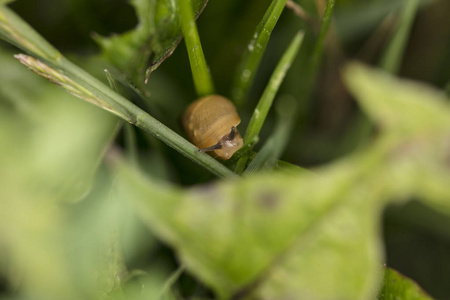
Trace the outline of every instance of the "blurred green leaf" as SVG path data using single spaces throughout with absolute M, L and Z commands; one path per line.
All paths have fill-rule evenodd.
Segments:
M 421 200 L 442 212 L 450 213 L 450 190 L 447 185 L 450 180 L 450 171 L 448 164 L 450 149 L 450 105 L 444 93 L 422 84 L 415 82 L 397 79 L 384 72 L 371 70 L 361 65 L 353 64 L 347 68 L 345 75 L 347 84 L 360 103 L 362 107 L 371 118 L 375 120 L 381 129 L 386 141 L 388 159 L 392 162 L 386 166 L 386 173 L 384 179 L 390 187 L 392 195 L 396 195 L 403 198 L 414 195 L 419 196 Z
M 356 189 L 352 188 L 361 176 L 360 167 L 368 164 L 357 165 L 352 162 L 331 168 L 320 175 L 281 173 L 248 178 L 238 181 L 229 181 L 185 191 L 153 181 L 121 164 L 117 170 L 118 195 L 135 203 L 137 212 L 163 240 L 175 247 L 189 271 L 198 276 L 222 297 L 226 298 L 244 291 L 257 293 L 260 299 L 272 299 L 301 294 L 313 296 L 317 299 L 328 299 L 332 296 L 348 299 L 364 299 L 378 284 L 378 262 L 382 261 L 378 236 L 379 206 L 376 201 L 380 195 L 376 190 L 368 197 L 360 197 L 367 187 L 363 185 Z
M 118 69 L 127 74 L 138 86 L 142 85 L 144 81 L 145 70 L 150 63 L 149 73 L 155 70 L 167 57 L 171 55 L 179 43 L 182 37 L 180 15 L 178 11 L 177 1 L 157 0 L 132 0 L 131 3 L 135 8 L 138 18 L 138 24 L 136 28 L 128 32 L 110 37 L 102 37 L 94 34 L 94 38 L 102 48 L 104 54 Z M 199 16 L 206 4 L 208 0 L 192 0 L 191 3 L 195 16 Z
M 432 300 L 432 298 L 428 295 L 413 281 L 394 270 L 390 268 L 386 268 L 384 278 L 384 284 L 382 289 L 380 292 L 378 299 L 381 300 L 407 299 L 410 300 Z
M 0 51 L 0 81 L 4 84 L 0 86 L 0 166 L 0 181 L 2 185 L 0 192 L 0 241 L 2 253 L 0 257 L 0 272 L 4 273 L 20 294 L 46 299 L 79 299 L 80 291 L 76 285 L 71 263 L 83 264 L 84 255 L 69 257 L 72 253 L 81 254 L 71 248 L 76 239 L 68 233 L 68 227 L 66 222 L 68 202 L 78 201 L 91 190 L 93 180 L 106 148 L 117 132 L 118 120 L 109 114 L 86 103 L 76 100 L 68 94 L 29 72 L 18 64 L 11 54 Z M 115 279 L 115 274 L 108 273 L 109 279 Z M 94 252 L 99 248 L 93 247 L 88 250 Z
M 91 184 L 94 175 L 105 150 L 117 132 L 118 120 L 111 115 L 88 104 L 77 100 L 61 89 L 56 88 L 30 72 L 18 64 L 11 55 L 0 53 L 1 66 L 0 77 L 3 83 L 0 87 L 0 140 L 4 141 L 0 145 L 0 177 L 4 178 L 4 182 L 15 182 L 28 190 L 36 189 L 48 194 L 52 198 L 56 200 L 74 201 L 86 194 Z
M 249 299 L 280 299 L 301 296 L 306 299 L 369 299 L 381 282 L 382 272 L 381 268 L 382 254 L 379 231 L 380 212 L 387 200 L 403 199 L 409 196 L 416 196 L 448 206 L 450 202 L 449 171 L 444 162 L 449 152 L 448 104 L 439 93 L 417 84 L 400 81 L 385 73 L 354 64 L 346 71 L 346 78 L 352 90 L 368 113 L 383 126 L 379 136 L 371 145 L 345 159 L 317 169 L 312 173 L 290 171 L 285 173 L 277 172 L 221 182 L 188 190 L 184 190 L 152 181 L 123 163 L 116 163 L 118 197 L 130 200 L 141 217 L 159 237 L 176 249 L 187 269 L 213 288 L 220 297 L 227 298 L 238 295 Z M 417 120 L 420 110 L 425 117 Z M 402 114 L 400 118 L 396 117 L 395 111 Z M 405 145 L 412 147 L 403 152 Z M 406 107 L 410 113 L 404 114 Z

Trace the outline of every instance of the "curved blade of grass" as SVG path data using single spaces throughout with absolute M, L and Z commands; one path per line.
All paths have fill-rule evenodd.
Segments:
M 205 153 L 198 153 L 198 148 L 193 145 L 143 110 L 112 90 L 100 81 L 66 59 L 16 14 L 5 6 L 0 6 L 0 38 L 4 39 L 45 61 L 45 63 L 28 55 L 19 55 L 15 57 L 35 72 L 62 87 L 70 93 L 95 105 L 107 110 L 134 125 L 148 132 L 183 155 L 220 177 L 229 177 L 236 176 L 233 172 Z
M 398 73 L 402 60 L 408 38 L 410 34 L 411 28 L 421 0 L 410 0 L 408 1 L 404 1 L 404 4 L 397 29 L 389 43 L 386 50 L 381 59 L 380 64 L 381 67 L 389 72 L 394 74 Z
M 249 165 L 243 174 L 255 173 L 263 169 L 267 169 L 271 168 L 276 164 L 278 159 L 281 155 L 287 144 L 293 127 L 296 115 L 297 101 L 293 96 L 285 96 L 277 100 L 277 107 L 276 107 L 278 119 L 274 129 L 274 132 Z
M 313 76 L 317 73 L 323 52 L 325 41 L 331 21 L 331 17 L 334 9 L 335 4 L 335 0 L 328 0 L 326 8 L 322 20 L 321 25 L 320 32 L 314 48 L 312 60 L 312 64 Z
M 286 4 L 287 0 L 273 0 L 260 23 L 258 25 L 253 36 L 253 37 L 244 53 L 242 61 L 238 68 L 232 89 L 232 99 L 237 106 L 241 106 L 243 103 L 258 67 L 267 44 L 270 38 L 271 33 L 277 22 Z
M 300 31 L 294 38 L 282 57 L 275 69 L 257 105 L 247 128 L 244 138 L 244 151 L 251 151 L 255 143 L 257 142 L 259 133 L 263 125 L 270 108 L 271 107 L 276 94 L 284 78 L 299 50 L 303 40 L 304 32 Z M 235 169 L 238 173 L 242 172 L 248 159 L 248 155 L 243 155 L 238 161 Z
M 333 13 L 335 5 L 335 0 L 328 0 L 321 22 L 319 34 L 315 43 L 313 51 L 311 55 L 312 57 L 309 63 L 307 63 L 302 78 L 305 79 L 298 83 L 298 89 L 299 93 L 295 96 L 300 99 L 304 99 L 300 104 L 298 110 L 298 118 L 303 124 L 308 117 L 307 113 L 311 104 L 311 90 L 314 85 L 315 78 L 319 70 L 323 55 L 325 42 L 330 25 L 331 21 L 331 17 Z
M 214 88 L 212 79 L 204 56 L 193 13 L 192 8 L 188 0 L 178 0 L 180 9 L 181 17 L 182 30 L 184 37 L 188 54 L 195 87 L 198 95 L 201 96 L 212 94 L 214 93 Z

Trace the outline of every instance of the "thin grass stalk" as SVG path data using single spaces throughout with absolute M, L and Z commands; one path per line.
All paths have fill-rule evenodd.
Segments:
M 203 96 L 213 94 L 214 90 L 213 81 L 206 62 L 197 29 L 195 22 L 195 18 L 189 0 L 178 0 L 180 9 L 182 30 L 188 54 L 194 83 L 198 96 Z
M 284 78 L 299 50 L 303 40 L 304 32 L 302 31 L 295 36 L 276 67 L 255 109 L 246 131 L 244 138 L 244 151 L 252 151 L 254 144 L 258 141 L 258 137 L 274 99 Z M 244 154 L 238 161 L 235 171 L 241 173 L 243 170 L 248 159 L 248 155 Z
M 401 14 L 397 29 L 389 43 L 380 61 L 380 66 L 387 71 L 393 74 L 397 74 L 400 68 L 404 54 L 408 38 L 409 38 L 414 19 L 417 13 L 420 2 L 420 0 L 409 0 L 404 2 L 404 7 Z
M 271 33 L 275 26 L 286 4 L 287 0 L 273 0 L 266 12 L 263 18 L 258 25 L 246 49 L 241 62 L 237 70 L 232 89 L 232 99 L 238 107 L 242 106 L 248 93 L 250 87 L 253 81 L 259 65 L 267 45 L 270 38 Z

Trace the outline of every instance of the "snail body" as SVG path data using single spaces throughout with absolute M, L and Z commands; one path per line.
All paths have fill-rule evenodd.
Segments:
M 216 95 L 211 95 L 199 99 L 190 104 L 182 116 L 182 124 L 187 134 L 190 141 L 195 145 L 200 148 L 199 152 L 213 151 L 219 157 L 223 159 L 229 159 L 236 151 L 242 147 L 243 143 L 242 138 L 236 128 L 241 120 L 232 102 L 222 96 Z

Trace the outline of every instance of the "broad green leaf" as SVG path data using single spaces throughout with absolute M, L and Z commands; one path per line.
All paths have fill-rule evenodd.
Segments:
M 105 112 L 86 103 L 78 101 L 61 89 L 57 88 L 31 73 L 22 66 L 10 55 L 0 53 L 1 66 L 0 79 L 3 83 L 0 87 L 0 159 L 0 177 L 5 178 L 3 183 L 11 182 L 30 190 L 36 189 L 52 196 L 56 200 L 76 200 L 83 196 L 89 189 L 98 165 L 105 149 L 109 144 L 117 129 L 118 120 Z
M 388 152 L 389 158 L 393 163 L 387 165 L 384 177 L 392 193 L 402 197 L 413 195 L 419 196 L 421 200 L 443 212 L 450 213 L 450 190 L 448 186 L 450 179 L 450 170 L 448 166 L 448 159 L 450 151 L 450 104 L 445 94 L 430 87 L 416 82 L 397 79 L 387 73 L 371 70 L 361 65 L 354 64 L 347 67 L 346 78 L 349 87 L 358 100 L 361 106 L 371 118 L 375 120 L 390 144 Z
M 384 284 L 378 298 L 380 300 L 393 300 L 397 299 L 420 300 L 432 300 L 432 298 L 428 295 L 413 281 L 394 270 L 390 268 L 386 268 L 384 276 Z
M 67 231 L 67 209 L 71 204 L 63 202 L 74 202 L 86 195 L 91 188 L 92 182 L 105 149 L 109 145 L 117 130 L 117 119 L 97 108 L 86 103 L 76 100 L 70 95 L 28 71 L 15 60 L 11 54 L 0 51 L 0 80 L 2 84 L 0 88 L 0 144 L 0 240 L 2 251 L 0 258 L 0 272 L 7 277 L 9 281 L 17 283 L 21 294 L 44 299 L 80 299 L 79 288 L 74 285 L 74 279 L 71 270 L 71 262 L 83 263 L 79 257 L 69 259 L 68 254 L 73 254 L 70 242 L 74 242 Z M 110 279 L 116 277 L 110 273 Z
M 347 158 L 311 172 L 275 172 L 215 183 L 186 190 L 152 181 L 123 163 L 115 163 L 117 178 L 117 196 L 133 203 L 137 212 L 157 235 L 176 250 L 189 271 L 197 276 L 222 298 L 238 296 L 248 299 L 283 299 L 297 297 L 308 299 L 368 299 L 377 294 L 382 278 L 382 249 L 380 239 L 380 213 L 387 201 L 413 196 L 444 206 L 449 206 L 448 171 L 443 159 L 448 155 L 448 105 L 438 93 L 415 83 L 403 82 L 388 75 L 359 65 L 353 65 L 346 70 L 346 79 L 361 105 L 381 126 L 381 132 L 370 145 Z M 395 109 L 402 115 L 395 118 Z M 405 105 L 411 113 L 405 114 Z
M 157 235 L 175 248 L 188 269 L 213 288 L 222 298 L 228 298 L 243 291 L 254 292 L 262 299 L 274 299 L 298 293 L 314 296 L 318 299 L 332 299 L 337 295 L 344 299 L 364 299 L 378 284 L 378 267 L 382 261 L 378 235 L 379 204 L 376 200 L 380 197 L 381 188 L 376 185 L 370 197 L 366 196 L 364 184 L 354 191 L 353 187 L 362 179 L 362 169 L 369 165 L 360 161 L 342 164 L 323 171 L 320 176 L 304 173 L 295 175 L 279 173 L 219 183 L 186 191 L 154 182 L 120 163 L 117 172 L 118 196 L 134 203 L 137 211 Z M 294 284 L 299 281 L 304 281 L 305 285 Z M 284 278 L 288 273 L 292 281 Z M 322 288 L 326 282 L 330 289 Z M 303 254 L 301 258 L 296 257 L 299 252 Z M 310 286 L 312 278 L 316 283 Z
M 182 37 L 180 16 L 178 10 L 177 1 L 161 0 L 131 0 L 130 2 L 135 8 L 138 18 L 138 24 L 136 28 L 122 34 L 109 37 L 94 36 L 95 39 L 102 48 L 104 54 L 117 68 L 123 72 L 137 84 L 141 86 L 144 80 L 145 69 L 150 65 L 149 72 L 157 68 L 166 58 L 172 54 Z M 200 15 L 208 0 L 192 0 L 191 5 L 196 16 Z

